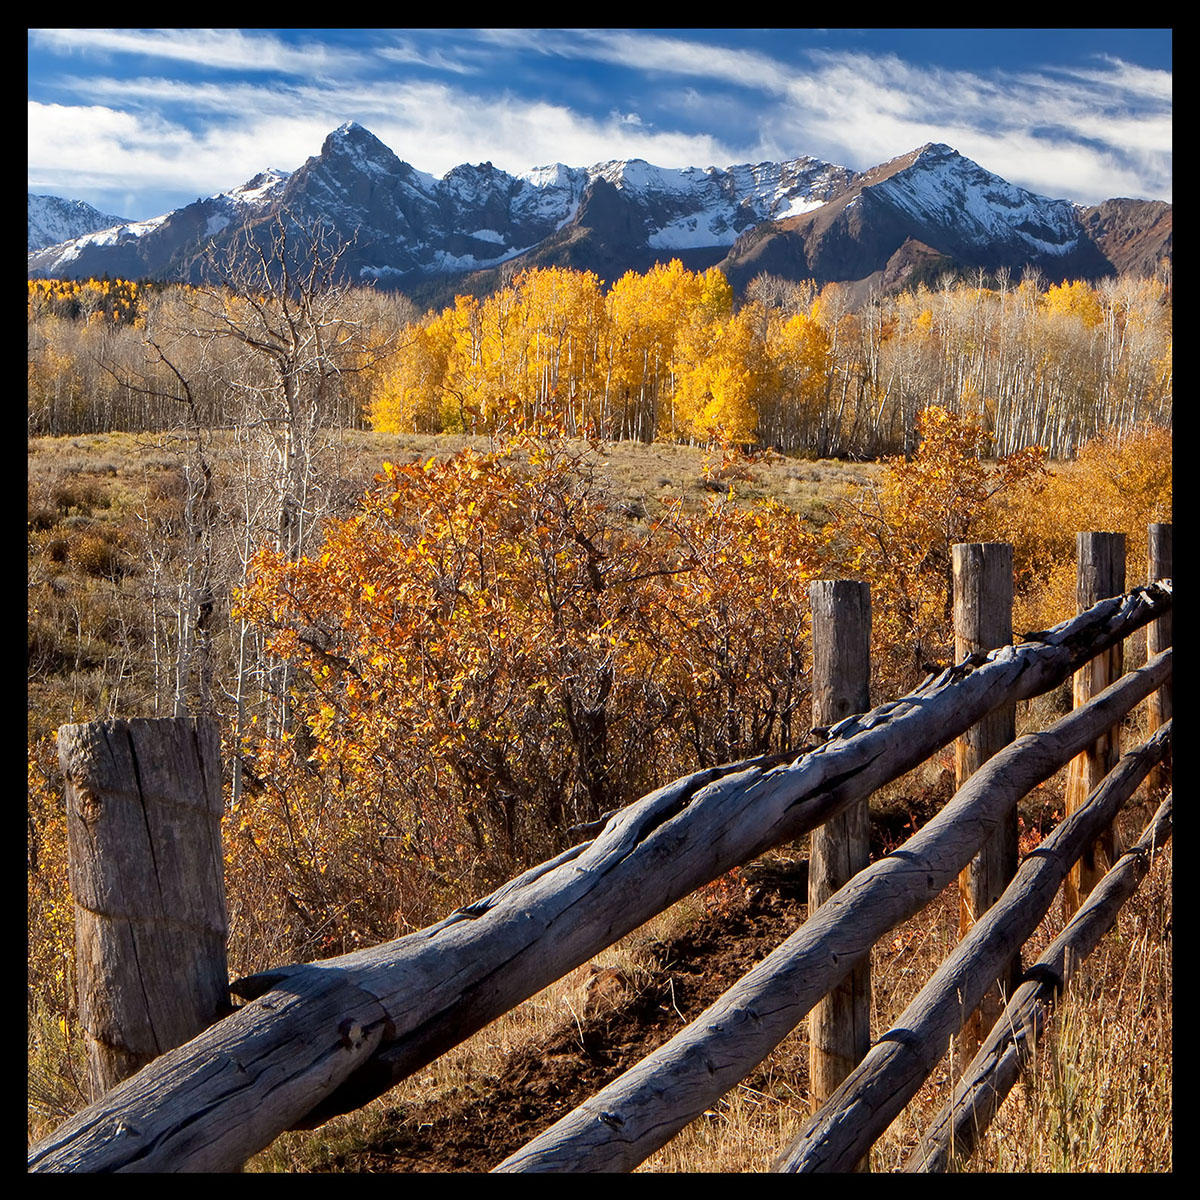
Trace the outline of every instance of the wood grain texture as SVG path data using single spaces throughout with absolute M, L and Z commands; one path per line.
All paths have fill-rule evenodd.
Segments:
M 870 707 L 870 649 L 871 619 L 869 583 L 850 580 L 821 580 L 810 584 L 812 623 L 812 725 L 828 729 L 853 714 L 865 713 Z M 866 1053 L 870 1044 L 871 983 L 869 961 L 863 961 L 848 977 L 815 1005 L 809 1016 L 810 1067 L 809 1088 L 812 1110 L 819 1108 Z M 808 886 L 808 911 L 811 915 L 869 862 L 869 799 L 865 796 L 812 832 Z
M 869 954 L 879 938 L 928 904 L 948 885 L 1021 796 L 1060 769 L 1075 753 L 1152 691 L 1170 671 L 1170 650 L 1045 731 L 1017 739 L 978 770 L 949 803 L 901 847 L 859 873 L 794 933 L 675 1037 L 502 1162 L 497 1170 L 509 1172 L 626 1171 L 634 1168 L 755 1069 L 804 1017 L 815 1002 Z M 851 1105 L 838 1109 L 842 1136 L 852 1136 L 868 1115 Z M 859 1141 L 839 1159 L 837 1169 L 850 1170 L 871 1145 Z M 834 1104 L 873 1057 L 875 1049 L 835 1092 Z
M 1099 600 L 1121 594 L 1125 585 L 1125 535 L 1119 532 L 1092 531 L 1077 533 L 1077 612 L 1086 611 Z M 1065 806 L 1068 815 L 1082 805 L 1090 792 L 1117 762 L 1120 754 L 1120 731 L 1119 727 L 1106 732 L 1072 762 L 1068 771 Z M 1116 857 L 1115 833 L 1111 828 L 1103 831 L 1072 871 L 1064 890 L 1064 909 L 1067 916 L 1071 915 Z M 1086 703 L 1120 675 L 1123 667 L 1123 645 L 1116 644 L 1104 653 L 1096 656 L 1075 673 L 1073 684 L 1073 700 L 1076 706 Z
M 1148 582 L 1172 578 L 1173 560 L 1173 526 L 1169 523 L 1153 523 L 1148 526 Z M 1152 731 L 1171 719 L 1173 708 L 1172 686 L 1169 682 L 1149 699 L 1147 708 L 1148 726 Z M 1169 612 L 1147 626 L 1147 655 L 1153 656 L 1172 644 L 1172 620 Z M 1152 791 L 1167 789 L 1171 784 L 1171 765 L 1169 756 L 1164 762 L 1157 765 L 1148 778 L 1147 787 Z
M 953 622 L 956 661 L 1006 644 L 1012 640 L 1013 550 L 1008 543 L 963 543 L 952 546 Z M 1018 868 L 1018 815 L 1015 806 L 992 837 L 985 843 L 959 878 L 959 937 L 965 937 L 979 917 L 998 899 Z M 995 753 L 1015 738 L 1015 705 L 1001 705 L 964 733 L 955 743 L 956 787 L 960 786 Z M 1020 964 L 1014 960 L 1002 973 L 1003 978 L 986 992 L 981 1003 L 963 1029 L 963 1040 L 970 1045 L 972 1054 L 1002 1009 L 1001 987 L 1011 991 L 1013 969 Z
M 89 1086 L 94 1099 L 166 1050 L 189 1040 L 227 1010 L 226 915 L 220 828 L 222 801 L 218 730 L 211 719 L 104 721 L 60 727 L 58 739 L 60 761 L 66 782 L 69 879 L 75 906 L 77 979 L 80 1018 L 88 1054 Z

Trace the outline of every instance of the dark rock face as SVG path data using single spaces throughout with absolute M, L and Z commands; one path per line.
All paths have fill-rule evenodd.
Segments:
M 1173 208 L 1167 202 L 1114 198 L 1080 211 L 1080 222 L 1090 238 L 1118 274 L 1154 275 L 1164 264 L 1169 270 L 1173 262 Z

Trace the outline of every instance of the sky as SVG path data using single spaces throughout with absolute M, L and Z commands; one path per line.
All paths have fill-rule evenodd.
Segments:
M 28 188 L 32 192 L 88 201 L 108 214 L 140 220 L 234 187 L 269 167 L 292 171 L 317 152 L 328 133 L 351 119 L 365 126 L 410 165 L 439 177 L 458 164 L 486 162 L 514 174 L 557 161 L 574 167 L 637 157 L 661 167 L 718 166 L 811 156 L 861 171 L 933 141 L 948 144 L 986 169 L 1043 196 L 1089 205 L 1113 196 L 1172 200 L 1172 31 L 1168 29 L 513 29 L 28 29 Z

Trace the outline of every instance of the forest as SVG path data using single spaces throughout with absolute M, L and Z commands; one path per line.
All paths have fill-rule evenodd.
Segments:
M 950 654 L 949 547 L 982 539 L 1013 543 L 1019 628 L 1043 628 L 1073 612 L 1075 531 L 1100 527 L 1129 533 L 1129 580 L 1142 578 L 1147 521 L 1171 520 L 1171 291 L 1159 279 L 954 281 L 879 298 L 852 311 L 836 284 L 821 289 L 760 276 L 739 301 L 718 271 L 689 272 L 676 261 L 604 286 L 590 273 L 547 268 L 518 274 L 487 298 L 420 315 L 405 298 L 339 282 L 336 250 L 317 236 L 214 265 L 213 283 L 195 288 L 123 280 L 28 281 L 28 896 L 32 1106 L 43 1121 L 71 1106 L 71 906 L 54 729 L 105 716 L 213 714 L 229 766 L 225 853 L 231 918 L 231 970 L 319 957 L 420 927 L 568 843 L 569 831 L 696 767 L 800 745 L 809 728 L 808 583 L 837 576 L 869 579 L 878 695 L 909 687 Z M 664 480 L 664 457 L 632 486 L 619 486 L 612 466 L 625 443 L 670 455 L 683 476 Z M 783 481 L 845 465 L 820 502 L 798 503 Z
M 843 288 L 758 276 L 738 304 L 720 271 L 691 272 L 676 260 L 641 274 L 629 271 L 606 290 L 594 273 L 555 268 L 524 271 L 486 299 L 463 296 L 451 308 L 418 316 L 404 297 L 339 286 L 322 301 L 339 322 L 335 341 L 320 350 L 339 383 L 324 420 L 385 431 L 492 433 L 514 420 L 557 420 L 569 436 L 768 447 L 787 454 L 865 458 L 912 450 L 916 414 L 930 404 L 978 420 L 1000 456 L 1036 443 L 1055 459 L 1072 457 L 1089 439 L 1147 422 L 1169 425 L 1172 394 L 1171 296 L 1164 280 L 1115 276 L 1100 283 L 983 276 L 878 297 L 851 311 Z M 251 371 L 270 357 L 244 354 L 248 343 L 229 334 L 239 315 L 221 310 L 250 279 L 229 279 L 225 299 L 184 286 L 140 286 L 128 281 L 29 281 L 29 433 L 35 435 L 169 427 L 176 417 L 168 389 L 153 381 L 171 372 L 160 347 L 171 345 L 174 365 L 191 378 L 195 402 L 211 425 L 240 424 L 248 390 L 262 387 Z M 330 265 L 309 264 L 309 286 L 333 277 Z M 145 370 L 146 347 L 156 347 L 157 375 Z

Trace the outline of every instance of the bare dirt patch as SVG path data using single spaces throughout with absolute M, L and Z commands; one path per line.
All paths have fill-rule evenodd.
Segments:
M 707 913 L 684 933 L 648 947 L 647 968 L 632 979 L 607 977 L 614 984 L 536 1041 L 510 1054 L 502 1072 L 467 1075 L 459 1086 L 432 1101 L 386 1105 L 375 1114 L 370 1139 L 342 1149 L 327 1147 L 320 1161 L 306 1164 L 305 1170 L 371 1172 L 482 1172 L 491 1168 L 674 1035 L 802 923 L 805 914 L 806 862 L 752 868 L 726 876 Z

